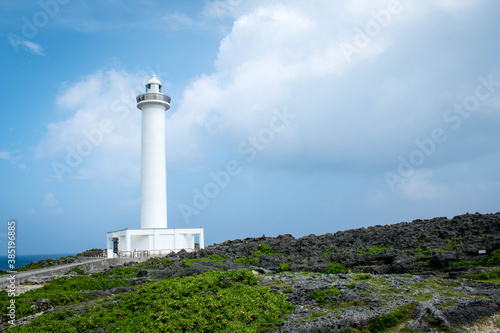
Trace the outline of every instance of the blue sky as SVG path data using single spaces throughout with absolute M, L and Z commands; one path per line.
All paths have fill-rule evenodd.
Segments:
M 310 2 L 295 0 L 135 1 L 5 0 L 0 3 L 2 121 L 0 125 L 0 220 L 5 223 L 0 240 L 5 247 L 8 219 L 18 220 L 18 250 L 20 254 L 77 252 L 96 247 L 104 248 L 106 231 L 139 227 L 140 205 L 140 111 L 136 108 L 135 96 L 143 92 L 145 82 L 154 71 L 164 84 L 164 92 L 172 98 L 172 107 L 166 114 L 168 227 L 204 227 L 206 244 L 237 238 L 290 233 L 297 237 L 374 225 L 474 212 L 489 213 L 499 212 L 500 178 L 498 167 L 500 160 L 500 62 L 499 58 L 500 4 L 496 1 L 316 1 L 313 7 Z

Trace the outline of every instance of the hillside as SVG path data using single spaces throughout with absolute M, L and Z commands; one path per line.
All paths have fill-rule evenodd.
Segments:
M 479 320 L 490 327 L 500 326 L 499 319 L 485 320 L 500 311 L 500 214 L 475 214 L 460 215 L 451 219 L 439 218 L 343 231 L 318 236 L 314 235 L 296 238 L 290 235 L 240 239 L 215 244 L 195 253 L 180 252 L 161 258 L 152 258 L 146 262 L 113 268 L 104 272 L 90 275 L 75 269 L 64 277 L 50 280 L 40 289 L 28 291 L 17 298 L 18 316 L 25 318 L 17 323 L 26 325 L 9 330 L 13 332 L 244 332 L 465 332 L 468 326 Z M 1 308 L 6 309 L 8 298 L 5 292 L 0 292 Z M 4 312 L 2 330 L 10 328 Z

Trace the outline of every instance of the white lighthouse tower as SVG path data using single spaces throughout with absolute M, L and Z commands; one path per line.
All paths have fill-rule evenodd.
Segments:
M 141 179 L 141 228 L 167 228 L 166 195 L 166 173 L 165 150 L 165 111 L 169 109 L 171 98 L 161 93 L 162 84 L 153 73 L 153 75 L 146 84 L 146 93 L 137 97 L 137 106 L 142 112 Z
M 167 228 L 166 162 L 165 155 L 165 111 L 169 110 L 171 98 L 161 92 L 162 84 L 154 75 L 146 82 L 146 93 L 137 96 L 137 108 L 142 111 L 141 171 L 141 202 L 140 229 L 124 229 L 107 233 L 107 250 L 108 258 L 119 257 L 138 257 L 159 256 L 180 250 L 193 251 L 204 246 L 204 233 L 203 228 Z M 195 236 L 199 236 L 196 244 Z

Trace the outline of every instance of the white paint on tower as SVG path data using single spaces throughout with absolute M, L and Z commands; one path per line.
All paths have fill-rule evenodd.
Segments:
M 161 82 L 153 75 L 146 85 L 146 93 L 137 97 L 137 106 L 142 112 L 141 174 L 141 228 L 167 228 L 167 218 L 166 173 L 165 150 L 165 111 L 170 108 L 170 98 L 161 93 Z

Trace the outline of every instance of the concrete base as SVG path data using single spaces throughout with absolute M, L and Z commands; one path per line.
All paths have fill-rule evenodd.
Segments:
M 172 252 L 176 252 L 182 249 L 190 252 L 195 250 L 195 235 L 198 235 L 198 241 L 199 249 L 204 247 L 204 232 L 203 228 L 152 228 L 148 229 L 124 229 L 107 233 L 107 250 L 108 258 L 121 257 L 140 257 L 160 255 L 166 255 Z M 117 242 L 118 253 L 114 253 L 114 243 Z

